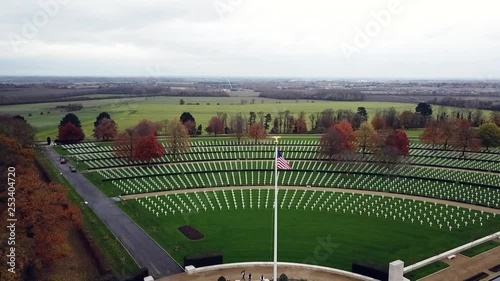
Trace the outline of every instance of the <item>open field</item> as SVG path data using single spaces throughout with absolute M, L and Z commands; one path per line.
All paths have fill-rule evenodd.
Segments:
M 296 115 L 302 111 L 309 113 L 319 112 L 328 109 L 348 109 L 356 111 L 359 106 L 366 107 L 369 116 L 373 116 L 377 111 L 393 107 L 400 112 L 406 110 L 414 111 L 416 105 L 407 103 L 363 102 L 332 102 L 320 101 L 310 102 L 302 100 L 297 101 L 279 101 L 271 99 L 256 98 L 254 106 L 250 104 L 240 105 L 241 100 L 246 98 L 249 102 L 253 97 L 226 97 L 222 98 L 206 97 L 183 97 L 186 105 L 179 105 L 180 97 L 151 97 L 147 98 L 112 99 L 85 101 L 72 103 L 80 103 L 84 106 L 83 110 L 74 112 L 80 119 L 87 138 L 91 138 L 94 121 L 98 114 L 103 111 L 110 113 L 111 117 L 118 123 L 119 129 L 131 127 L 141 120 L 146 119 L 154 121 L 177 118 L 184 112 L 188 111 L 195 117 L 197 124 L 201 124 L 204 128 L 207 124 L 209 119 L 218 112 L 225 112 L 230 115 L 242 112 L 247 114 L 251 111 L 269 113 L 274 117 L 280 111 L 289 110 Z M 54 139 L 57 134 L 57 127 L 61 118 L 68 112 L 61 112 L 56 106 L 67 105 L 68 102 L 32 104 L 6 106 L 0 106 L 0 113 L 17 114 L 24 116 L 30 124 L 38 128 L 36 139 L 43 140 L 48 136 Z M 31 112 L 32 116 L 28 116 Z

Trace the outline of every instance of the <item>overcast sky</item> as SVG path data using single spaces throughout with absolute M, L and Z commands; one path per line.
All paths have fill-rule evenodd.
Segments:
M 168 76 L 184 75 L 199 76 L 219 76 L 373 78 L 470 78 L 486 80 L 500 78 L 500 4 L 498 0 L 463 1 L 450 0 L 200 0 L 3 0 L 0 15 L 0 75 Z

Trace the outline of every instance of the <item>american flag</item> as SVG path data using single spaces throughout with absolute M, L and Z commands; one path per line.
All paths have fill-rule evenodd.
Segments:
M 291 170 L 292 168 L 292 167 L 289 163 L 283 156 L 281 153 L 281 152 L 278 151 L 277 158 L 277 168 L 283 170 Z

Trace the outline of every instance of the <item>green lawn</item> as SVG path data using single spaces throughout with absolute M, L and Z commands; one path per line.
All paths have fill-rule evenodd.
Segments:
M 48 174 L 51 180 L 68 188 L 69 192 L 68 196 L 69 200 L 79 207 L 83 216 L 84 228 L 89 231 L 99 247 L 112 267 L 114 276 L 120 277 L 129 276 L 136 273 L 140 268 L 137 264 L 117 239 L 95 213 L 89 208 L 86 205 L 82 204 L 83 200 L 64 177 L 60 175 L 50 161 L 42 154 L 40 150 L 36 150 L 36 155 L 43 168 Z
M 195 117 L 197 124 L 201 124 L 203 128 L 207 125 L 209 118 L 219 112 L 225 112 L 231 115 L 242 112 L 247 114 L 251 111 L 270 113 L 274 118 L 279 111 L 290 110 L 293 114 L 297 115 L 302 111 L 309 113 L 321 112 L 325 109 L 349 109 L 356 111 L 359 106 L 365 106 L 370 117 L 377 111 L 393 107 L 400 112 L 406 110 L 414 110 L 415 105 L 407 103 L 361 102 L 334 102 L 320 101 L 310 102 L 302 100 L 292 101 L 255 98 L 255 105 L 240 105 L 241 98 L 249 100 L 255 97 L 226 97 L 222 98 L 204 97 L 182 97 L 187 104 L 179 105 L 180 97 L 151 97 L 149 98 L 115 99 L 96 100 L 76 102 L 83 105 L 84 109 L 75 113 L 80 118 L 85 133 L 88 139 L 92 135 L 93 123 L 98 114 L 103 111 L 110 113 L 112 118 L 118 123 L 119 129 L 131 127 L 141 120 L 146 119 L 157 121 L 167 119 L 178 118 L 183 112 L 188 111 Z M 48 135 L 54 139 L 57 133 L 57 129 L 60 119 L 67 113 L 55 108 L 56 106 L 69 104 L 66 102 L 0 106 L 1 113 L 19 114 L 25 117 L 27 121 L 38 129 L 37 140 L 45 140 Z
M 427 276 L 435 273 L 449 267 L 449 265 L 443 262 L 439 261 L 436 262 L 428 265 L 411 272 L 407 274 L 404 276 L 412 281 L 415 281 Z
M 500 246 L 500 242 L 494 241 L 490 241 L 486 243 L 484 243 L 469 249 L 462 252 L 461 253 L 461 254 L 469 257 L 473 257 L 497 247 Z
M 461 228 L 452 232 L 434 227 L 396 220 L 356 215 L 315 210 L 289 209 L 285 207 L 279 212 L 279 259 L 282 261 L 315 264 L 349 270 L 353 261 L 366 261 L 384 265 L 399 258 L 408 265 L 476 239 L 498 231 L 500 217 L 491 219 L 480 228 L 472 226 Z M 225 263 L 250 261 L 270 261 L 272 257 L 272 207 L 256 209 L 255 205 L 251 210 L 247 206 L 245 210 L 239 209 L 216 211 L 209 210 L 196 213 L 173 214 L 156 216 L 135 200 L 120 202 L 119 206 L 181 264 L 184 256 L 214 252 L 223 252 Z M 199 241 L 190 241 L 177 230 L 182 225 L 190 225 L 205 234 L 205 238 Z M 228 202 L 232 202 L 232 197 L 229 192 Z M 236 191 L 236 201 L 240 197 Z M 258 201 L 255 195 L 252 202 Z M 280 203 L 283 195 L 280 191 Z

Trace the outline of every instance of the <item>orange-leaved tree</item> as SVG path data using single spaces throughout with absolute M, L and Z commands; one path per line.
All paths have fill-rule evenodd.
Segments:
M 346 120 L 344 120 L 334 125 L 337 128 L 342 131 L 345 137 L 347 142 L 346 143 L 349 150 L 354 151 L 357 149 L 357 139 L 356 134 L 350 122 Z
M 443 130 L 439 123 L 435 121 L 432 121 L 426 128 L 420 138 L 423 143 L 429 144 L 433 145 L 432 146 L 433 151 L 436 145 L 444 144 L 445 140 L 445 138 Z
M 217 134 L 221 134 L 224 133 L 224 124 L 222 119 L 218 116 L 213 116 L 209 121 L 208 125 L 206 129 L 206 130 L 209 134 L 214 133 L 215 135 L 216 138 L 217 136 Z
M 383 115 L 379 114 L 376 114 L 373 118 L 371 122 L 372 126 L 373 124 L 374 129 L 378 131 L 383 130 L 387 128 L 387 122 Z
M 140 138 L 134 148 L 133 155 L 133 161 L 139 161 L 148 162 L 152 160 L 153 158 L 157 158 L 162 157 L 165 150 L 158 140 L 156 136 L 150 135 L 151 136 L 142 137 Z
M 461 151 L 461 156 L 465 158 L 465 153 L 467 150 L 474 151 L 479 151 L 481 146 L 481 142 L 478 137 L 476 129 L 472 125 L 470 121 L 463 119 L 458 119 L 453 124 L 453 134 L 451 140 L 450 139 L 451 146 L 460 151 Z
M 256 145 L 259 139 L 260 140 L 265 139 L 267 135 L 265 129 L 263 125 L 256 123 L 255 123 L 251 125 L 248 131 L 248 135 L 255 140 Z
M 339 126 L 333 125 L 327 129 L 322 137 L 321 137 L 319 146 L 318 151 L 320 155 L 332 161 L 345 159 L 349 156 L 354 152 L 354 147 L 349 144 L 349 140 L 347 135 Z
M 97 125 L 94 129 L 94 133 L 93 136 L 98 139 L 102 139 L 107 140 L 115 138 L 117 134 L 117 125 L 115 121 L 110 119 L 104 118 L 99 121 Z

